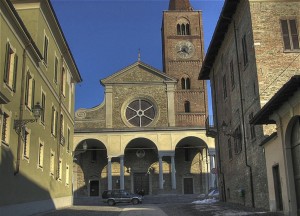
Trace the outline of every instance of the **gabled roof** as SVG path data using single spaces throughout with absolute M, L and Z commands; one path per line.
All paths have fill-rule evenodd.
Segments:
M 108 77 L 100 81 L 102 85 L 118 83 L 121 83 L 116 81 L 117 77 L 122 76 L 124 77 L 126 73 L 129 73 L 133 69 L 137 67 L 144 69 L 144 71 L 146 71 L 157 77 L 165 82 L 177 82 L 177 80 L 176 79 L 169 76 L 157 69 L 151 66 L 140 61 L 138 61 L 124 68 Z M 122 81 L 122 83 L 126 83 L 126 81 Z
M 193 10 L 193 9 L 189 1 L 190 0 L 170 0 L 169 5 L 169 10 L 178 10 L 189 11 Z
M 261 124 L 275 124 L 277 123 L 273 120 L 269 119 L 270 115 L 275 111 L 279 109 L 289 98 L 293 96 L 293 95 L 300 87 L 300 75 L 295 75 L 284 85 L 282 87 L 265 105 L 254 117 L 250 122 L 250 124 L 260 125 Z
M 209 79 L 209 74 L 219 50 L 222 44 L 226 34 L 232 18 L 235 13 L 240 0 L 225 0 L 223 7 L 212 38 L 210 44 L 200 71 L 199 78 L 197 78 L 201 80 L 205 80 Z

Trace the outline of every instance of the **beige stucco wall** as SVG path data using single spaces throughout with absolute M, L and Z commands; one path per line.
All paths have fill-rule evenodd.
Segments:
M 268 181 L 270 208 L 271 211 L 276 211 L 276 205 L 272 167 L 277 164 L 279 165 L 280 176 L 282 191 L 283 208 L 285 215 L 296 215 L 295 209 L 297 208 L 296 199 L 295 189 L 292 172 L 293 166 L 291 159 L 291 155 L 290 148 L 288 141 L 291 135 L 291 123 L 294 118 L 300 115 L 300 90 L 298 90 L 287 102 L 283 103 L 281 107 L 273 113 L 270 118 L 276 121 L 277 131 L 277 136 L 268 142 L 264 145 L 266 161 Z
M 202 140 L 206 144 L 209 149 L 214 149 L 214 139 L 206 136 L 205 130 L 189 130 L 188 129 L 181 131 L 173 130 L 162 130 L 154 131 L 148 130 L 143 130 L 132 132 L 113 132 L 91 133 L 76 133 L 74 137 L 74 144 L 73 151 L 75 151 L 78 144 L 87 139 L 94 139 L 98 140 L 104 144 L 107 150 L 108 156 L 113 157 L 118 157 L 124 155 L 124 151 L 127 145 L 132 140 L 136 138 L 145 138 L 151 140 L 156 146 L 159 151 L 168 151 L 170 152 L 175 151 L 176 146 L 179 142 L 181 140 L 186 137 L 197 137 Z

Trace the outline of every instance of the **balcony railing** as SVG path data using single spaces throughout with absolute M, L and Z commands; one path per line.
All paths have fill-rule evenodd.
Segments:
M 214 124 L 214 120 L 212 115 L 208 115 L 205 121 L 206 135 L 209 137 L 214 137 L 212 138 L 216 137 L 217 133 L 217 130 Z
M 176 125 L 179 126 L 186 126 L 205 127 L 205 119 L 206 115 L 202 113 L 177 113 L 176 116 Z

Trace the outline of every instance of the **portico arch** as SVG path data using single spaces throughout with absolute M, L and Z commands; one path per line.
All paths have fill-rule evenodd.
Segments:
M 177 180 L 177 186 L 179 190 L 180 188 L 183 194 L 203 193 L 207 193 L 209 187 L 208 182 L 209 159 L 208 158 L 208 147 L 206 143 L 201 139 L 193 136 L 188 136 L 190 137 L 185 137 L 180 140 L 177 144 L 175 150 L 175 161 Z
M 126 146 L 124 150 L 124 164 L 126 168 L 126 172 L 130 173 L 130 176 L 128 177 L 125 176 L 125 189 L 131 190 L 131 192 L 148 194 L 152 194 L 152 174 L 150 170 L 151 165 L 157 161 L 158 157 L 158 151 L 157 147 L 155 143 L 149 139 L 142 137 L 138 137 L 140 138 L 135 138 L 130 141 Z M 126 185 L 126 182 L 131 183 Z
M 285 152 L 287 172 L 288 184 L 289 195 L 291 200 L 295 200 L 298 202 L 295 202 L 291 203 L 291 207 L 293 212 L 297 212 L 299 216 L 300 210 L 300 165 L 299 161 L 300 145 L 300 116 L 294 116 L 290 121 L 288 124 L 286 131 L 285 138 Z
M 105 145 L 101 141 L 94 139 L 85 139 L 78 143 L 73 153 L 74 157 L 73 159 L 74 165 L 73 173 L 74 179 L 73 189 L 74 193 L 74 197 L 87 196 L 100 196 L 102 191 L 104 190 L 103 186 L 105 183 L 103 179 L 101 179 L 101 174 L 103 169 L 107 164 L 107 150 Z

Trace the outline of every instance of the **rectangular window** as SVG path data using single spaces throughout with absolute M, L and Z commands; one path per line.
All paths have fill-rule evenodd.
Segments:
M 44 56 L 43 54 L 45 64 L 47 64 L 48 60 L 48 49 L 49 41 L 46 35 L 44 37 L 44 54 L 43 52 Z
M 29 133 L 25 128 L 24 133 L 24 140 L 23 144 L 24 142 L 23 151 L 23 157 L 27 159 L 29 159 L 30 147 L 30 140 Z
M 234 70 L 233 60 L 231 60 L 230 65 L 230 71 L 231 85 L 232 89 L 234 89 L 235 85 Z
M 223 98 L 226 99 L 227 97 L 227 86 L 226 79 L 226 75 L 224 75 L 223 78 Z
M 61 79 L 61 92 L 65 97 L 66 82 L 66 72 L 64 67 L 62 68 Z
M 51 151 L 50 156 L 50 175 L 53 176 L 54 176 L 54 172 L 55 170 L 54 169 L 55 165 L 54 167 L 55 160 L 55 156 L 54 152 Z
M 252 124 L 250 124 L 250 134 L 251 140 L 255 139 L 256 137 L 255 126 Z M 252 111 L 249 115 L 249 122 L 253 117 L 253 113 Z
M 67 152 L 71 151 L 70 150 L 70 143 L 71 133 L 69 128 L 68 127 L 67 134 Z
M 46 105 L 46 97 L 44 92 L 42 92 L 41 99 L 41 105 L 43 110 L 42 111 L 41 117 L 41 121 L 44 125 L 45 123 L 45 119 Z
M 65 144 L 64 129 L 64 117 L 62 113 L 60 116 L 60 141 L 61 145 L 64 145 Z
M 51 132 L 54 137 L 56 137 L 57 133 L 57 122 L 58 112 L 56 110 L 54 106 L 52 106 L 51 122 Z
M 43 164 L 44 150 L 44 144 L 42 143 L 39 144 L 39 149 L 38 162 L 38 166 L 41 168 L 43 168 Z
M 69 185 L 69 181 L 70 177 L 69 178 L 70 173 L 69 169 L 69 165 L 66 165 L 66 185 Z
M 62 178 L 62 159 L 59 159 L 58 172 L 58 180 L 60 180 L 61 182 Z
M 54 68 L 54 81 L 57 85 L 58 73 L 58 59 L 59 58 L 55 57 Z
M 229 159 L 232 159 L 232 149 L 231 142 L 231 138 L 229 138 L 228 141 L 228 151 Z
M 281 26 L 283 39 L 284 49 L 287 50 L 295 50 L 299 49 L 299 38 L 297 28 L 297 24 L 295 19 L 292 19 L 288 20 L 281 20 Z
M 16 53 L 9 43 L 7 43 L 6 46 L 5 64 L 4 73 L 4 82 L 8 87 L 8 88 L 14 92 L 16 91 L 17 70 L 18 61 L 18 57 L 16 54 Z
M 241 152 L 242 150 L 242 143 L 240 133 L 241 135 L 241 127 L 240 125 L 235 129 L 234 134 L 235 134 L 234 143 L 234 148 L 235 154 L 237 154 Z
M 26 75 L 25 98 L 25 105 L 31 110 L 34 106 L 34 102 L 35 86 L 35 81 L 32 77 L 29 71 L 28 71 Z
M 2 123 L 2 132 L 1 136 L 2 135 L 1 139 L 2 143 L 7 144 L 8 144 L 8 131 L 9 133 L 8 127 L 8 123 L 9 115 L 6 113 L 3 114 Z
M 244 35 L 242 39 L 242 44 L 243 58 L 244 66 L 246 67 L 248 63 L 248 57 L 247 46 L 246 35 Z

